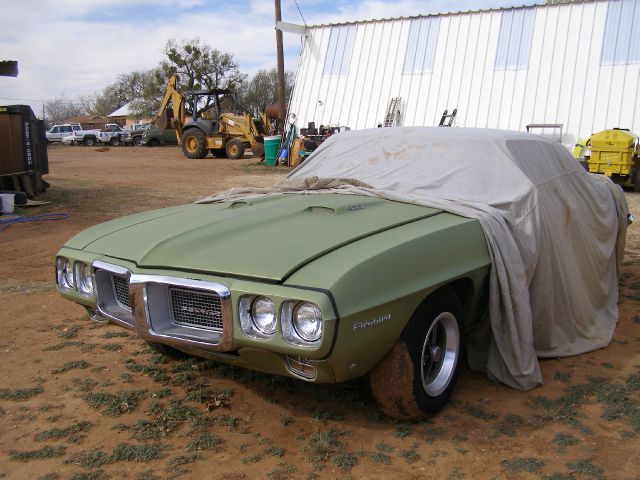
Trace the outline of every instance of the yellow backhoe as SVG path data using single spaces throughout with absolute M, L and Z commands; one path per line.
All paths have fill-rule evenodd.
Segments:
M 216 89 L 189 91 L 182 93 L 177 90 L 177 78 L 174 74 L 169 80 L 157 114 L 150 120 L 159 128 L 171 128 L 176 130 L 177 139 L 185 156 L 195 159 L 204 158 L 211 152 L 215 156 L 237 159 L 244 155 L 245 148 L 249 147 L 255 156 L 262 156 L 264 152 L 264 135 L 270 128 L 269 119 L 263 115 L 261 119 L 257 119 L 246 113 L 239 115 L 229 112 L 215 114 L 216 118 L 212 118 L 208 111 L 198 116 L 198 99 L 204 96 L 213 97 L 215 104 L 215 112 L 222 112 L 221 99 L 227 97 L 232 97 L 233 93 L 226 89 Z M 193 107 L 193 114 L 191 121 L 185 121 L 185 100 L 188 96 Z

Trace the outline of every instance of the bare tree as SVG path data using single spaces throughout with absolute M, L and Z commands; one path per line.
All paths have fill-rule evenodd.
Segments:
M 50 126 L 57 123 L 63 123 L 72 118 L 86 113 L 83 104 L 80 102 L 69 100 L 61 96 L 53 100 L 45 102 L 44 107 L 47 126 Z

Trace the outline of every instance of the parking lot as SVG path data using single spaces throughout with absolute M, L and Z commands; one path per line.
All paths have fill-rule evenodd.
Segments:
M 50 189 L 37 198 L 52 204 L 18 212 L 26 216 L 62 211 L 71 215 L 66 220 L 18 224 L 0 232 L 0 301 L 4 326 L 0 342 L 4 365 L 0 386 L 0 478 L 217 478 L 221 479 L 286 478 L 387 478 L 392 474 L 407 478 L 581 478 L 638 479 L 636 459 L 640 457 L 640 219 L 630 227 L 621 281 L 620 318 L 612 343 L 605 349 L 574 357 L 541 361 L 545 385 L 524 393 L 489 381 L 483 375 L 464 370 L 450 404 L 434 418 L 416 424 L 388 420 L 378 410 L 364 381 L 340 385 L 314 385 L 193 359 L 172 360 L 152 352 L 143 342 L 116 326 L 92 323 L 82 308 L 59 297 L 53 285 L 54 255 L 72 235 L 94 224 L 131 213 L 185 203 L 231 187 L 271 185 L 290 169 L 264 167 L 256 158 L 187 160 L 177 147 L 156 148 L 132 147 L 104 148 L 55 146 L 49 148 Z M 640 194 L 626 192 L 631 211 L 640 218 Z

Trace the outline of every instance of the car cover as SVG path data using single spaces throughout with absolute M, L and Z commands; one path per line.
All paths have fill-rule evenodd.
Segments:
M 560 143 L 527 133 L 484 129 L 410 127 L 374 129 L 339 133 L 326 140 L 308 159 L 270 189 L 233 189 L 203 200 L 207 202 L 264 194 L 325 192 L 330 191 L 377 196 L 391 200 L 433 207 L 478 220 L 482 226 L 491 258 L 489 328 L 469 332 L 468 341 L 470 366 L 487 372 L 490 378 L 520 389 L 530 389 L 543 382 L 537 358 L 574 355 L 606 346 L 611 340 L 617 320 L 618 272 L 624 249 L 628 210 L 623 191 L 605 177 L 588 174 Z

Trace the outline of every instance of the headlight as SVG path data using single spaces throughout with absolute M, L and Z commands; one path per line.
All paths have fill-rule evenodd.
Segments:
M 91 266 L 83 262 L 75 262 L 74 266 L 75 272 L 76 288 L 80 294 L 89 297 L 94 297 L 94 288 L 92 272 Z
M 62 257 L 57 257 L 56 262 L 57 276 L 57 280 L 59 287 L 63 290 L 72 290 L 74 287 L 74 280 L 73 271 L 69 259 Z
M 312 303 L 306 302 L 300 302 L 294 307 L 292 318 L 292 322 L 295 330 L 299 337 L 308 342 L 314 342 L 321 338 L 322 334 L 322 314 L 318 306 Z
M 266 335 L 274 335 L 276 328 L 276 309 L 273 301 L 266 297 L 258 297 L 254 299 L 251 308 L 251 319 L 255 327 L 262 333 Z

